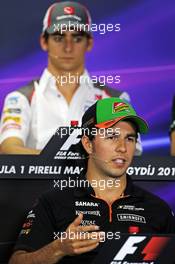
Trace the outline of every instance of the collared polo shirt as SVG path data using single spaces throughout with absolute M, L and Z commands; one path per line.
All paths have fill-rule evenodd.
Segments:
M 96 100 L 112 96 L 103 87 L 97 88 L 92 81 L 86 69 L 80 79 L 81 80 L 80 85 L 74 94 L 69 105 L 65 98 L 56 86 L 56 79 L 46 68 L 38 82 L 34 82 L 33 92 L 30 104 L 27 97 L 19 91 L 17 90 L 8 94 L 5 99 L 0 125 L 0 144 L 6 139 L 10 137 L 16 137 L 22 140 L 25 146 L 36 149 L 43 149 L 53 135 L 60 126 L 70 126 L 71 120 L 75 120 L 79 122 L 79 127 L 81 124 L 81 119 L 84 113 Z M 117 90 L 113 90 L 113 96 L 116 96 L 126 100 L 130 100 L 129 95 L 125 92 L 121 92 Z M 138 152 L 142 151 L 140 142 L 138 145 Z
M 175 219 L 168 205 L 158 197 L 148 192 L 133 184 L 132 180 L 127 175 L 127 185 L 123 196 L 119 199 L 110 204 L 103 200 L 96 197 L 93 188 L 87 184 L 85 186 L 79 185 L 75 188 L 66 188 L 63 190 L 56 189 L 43 195 L 38 201 L 35 206 L 29 213 L 24 224 L 15 247 L 15 250 L 25 250 L 31 252 L 37 250 L 50 243 L 55 239 L 60 238 L 67 228 L 74 220 L 81 211 L 83 214 L 82 226 L 93 225 L 98 225 L 101 231 L 105 231 L 105 239 L 119 239 L 119 233 L 134 233 L 136 229 L 138 233 L 158 234 L 165 233 L 175 233 Z M 69 257 L 65 257 L 58 263 L 90 263 L 97 254 L 101 244 L 98 248 L 92 251 L 78 256 Z

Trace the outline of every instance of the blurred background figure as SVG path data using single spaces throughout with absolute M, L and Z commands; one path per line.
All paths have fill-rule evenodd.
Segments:
M 40 37 L 40 43 L 42 50 L 46 52 L 48 56 L 48 64 L 38 80 L 34 80 L 28 85 L 10 93 L 6 96 L 1 119 L 0 134 L 0 141 L 2 152 L 6 154 L 39 154 L 56 131 L 59 126 L 71 126 L 71 121 L 75 121 L 80 125 L 82 115 L 96 100 L 111 96 L 115 96 L 129 101 L 129 95 L 116 89 L 112 89 L 91 80 L 89 73 L 85 68 L 85 55 L 93 48 L 93 38 L 91 30 L 91 17 L 88 10 L 82 5 L 76 2 L 67 1 L 53 4 L 48 9 L 44 17 L 42 33 Z M 142 153 L 142 148 L 139 142 L 137 149 L 137 154 Z

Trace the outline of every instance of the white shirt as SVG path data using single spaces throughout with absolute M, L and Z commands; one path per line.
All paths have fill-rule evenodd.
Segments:
M 56 78 L 46 69 L 45 69 L 40 79 L 39 83 L 35 82 L 34 89 L 34 93 L 32 97 L 31 105 L 25 95 L 17 91 L 12 92 L 7 95 L 5 99 L 1 121 L 0 130 L 0 144 L 6 139 L 10 137 L 18 137 L 23 141 L 26 147 L 37 149 L 43 149 L 57 129 L 61 126 L 70 126 L 71 120 L 77 120 L 80 127 L 82 116 L 87 109 L 98 99 L 109 97 L 109 95 L 103 89 L 95 88 L 86 70 L 83 75 L 82 74 L 80 85 L 74 94 L 72 99 L 69 105 L 64 97 L 58 89 L 56 85 Z M 124 92 L 120 94 L 120 98 L 129 100 L 129 95 Z

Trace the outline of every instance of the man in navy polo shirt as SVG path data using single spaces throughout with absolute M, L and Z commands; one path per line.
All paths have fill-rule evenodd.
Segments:
M 88 156 L 88 161 L 86 175 L 79 180 L 75 188 L 66 188 L 63 190 L 55 190 L 43 195 L 33 209 L 28 215 L 22 229 L 15 247 L 15 251 L 11 259 L 10 264 L 19 264 L 23 263 L 27 264 L 82 263 L 91 263 L 103 244 L 99 242 L 109 239 L 119 239 L 119 233 L 175 233 L 175 221 L 172 212 L 166 203 L 156 196 L 134 185 L 126 172 L 132 161 L 135 151 L 138 133 L 146 133 L 148 129 L 147 123 L 140 117 L 136 113 L 132 106 L 122 99 L 112 97 L 99 100 L 86 111 L 82 119 L 82 137 L 81 142 Z

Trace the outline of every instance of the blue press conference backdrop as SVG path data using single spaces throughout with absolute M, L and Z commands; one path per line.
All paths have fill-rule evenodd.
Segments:
M 96 1 L 84 0 L 80 0 L 80 2 L 86 5 L 89 9 L 92 15 L 93 23 L 101 24 L 121 24 L 121 28 L 120 32 L 107 32 L 101 35 L 99 31 L 94 33 L 95 44 L 91 53 L 87 54 L 87 67 L 92 75 L 120 75 L 120 84 L 112 84 L 111 86 L 128 92 L 136 109 L 148 122 L 150 126 L 150 134 L 142 137 L 145 156 L 152 154 L 165 155 L 169 155 L 169 149 L 170 145 L 168 133 L 171 115 L 171 106 L 173 94 L 175 94 L 175 0 L 111 0 L 107 1 L 101 0 Z M 0 34 L 1 38 L 0 45 L 0 111 L 1 111 L 5 95 L 9 92 L 25 84 L 35 77 L 40 75 L 43 69 L 47 64 L 47 55 L 40 49 L 39 42 L 39 36 L 42 26 L 42 20 L 46 10 L 53 1 L 45 0 L 29 1 L 15 0 L 10 3 L 5 1 L 1 2 L 0 15 Z
M 175 0 L 94 0 L 79 0 L 89 8 L 92 15 L 93 23 L 100 24 L 100 23 L 121 24 L 121 28 L 120 32 L 107 32 L 106 34 L 94 33 L 95 44 L 91 53 L 87 54 L 87 67 L 92 75 L 120 75 L 120 84 L 112 84 L 113 87 L 126 91 L 130 94 L 132 102 L 139 114 L 143 116 L 148 122 L 150 126 L 150 133 L 142 138 L 145 155 L 169 155 L 170 142 L 169 141 L 168 131 L 171 117 L 171 105 L 173 96 L 175 93 Z M 0 109 L 1 113 L 4 98 L 7 93 L 27 83 L 32 79 L 40 75 L 43 69 L 47 64 L 47 54 L 40 50 L 39 41 L 39 36 L 42 26 L 42 20 L 45 12 L 48 7 L 54 1 L 44 0 L 31 1 L 17 0 L 13 1 L 2 1 L 0 9 Z M 175 195 L 174 190 L 175 186 L 175 182 L 146 182 L 143 186 L 166 200 L 175 211 L 175 207 L 174 203 Z

